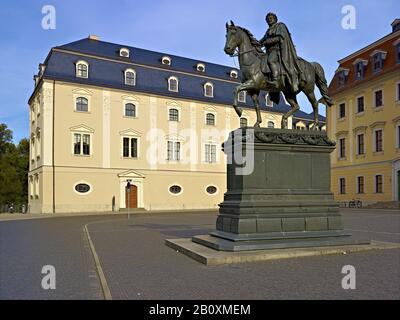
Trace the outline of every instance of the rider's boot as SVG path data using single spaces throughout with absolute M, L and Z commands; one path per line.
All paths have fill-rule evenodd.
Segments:
M 279 78 L 279 74 L 277 68 L 274 64 L 271 64 L 270 67 L 271 69 L 272 81 L 267 80 L 266 83 L 267 81 L 268 86 L 272 87 L 276 89 L 279 89 L 279 81 L 278 83 Z

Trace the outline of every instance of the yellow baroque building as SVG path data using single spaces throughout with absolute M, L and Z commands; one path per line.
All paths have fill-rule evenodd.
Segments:
M 241 126 L 253 125 L 256 120 L 250 97 L 243 93 L 238 96 L 244 111 L 240 120 L 231 106 L 233 89 L 240 81 L 240 70 L 225 66 L 101 41 L 95 35 L 90 37 L 51 49 L 44 63 L 39 65 L 39 73 L 35 77 L 35 88 L 29 100 L 30 114 L 30 135 L 29 208 L 32 213 L 111 211 L 129 208 L 142 208 L 147 210 L 190 209 L 216 208 L 222 201 L 226 186 L 226 160 L 221 147 L 229 132 Z M 264 92 L 261 100 L 263 126 L 280 127 L 281 115 L 290 109 L 283 97 L 278 105 L 272 103 Z M 288 124 L 302 130 L 307 128 L 313 120 L 310 114 L 299 111 Z M 126 187 L 128 182 L 133 186 L 128 191 Z M 325 120 L 321 117 L 323 129 Z
M 327 110 L 327 131 L 329 136 L 337 142 L 337 147 L 331 158 L 331 187 L 337 200 L 345 205 L 354 199 L 361 201 L 363 206 L 376 204 L 388 207 L 397 207 L 400 200 L 400 45 L 400 20 L 396 19 L 392 24 L 392 32 L 384 37 L 340 60 L 335 76 L 330 84 L 329 89 L 335 103 L 333 107 Z

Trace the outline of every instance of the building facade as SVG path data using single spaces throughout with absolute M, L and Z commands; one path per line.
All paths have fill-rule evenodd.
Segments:
M 332 175 L 332 190 L 337 200 L 341 202 L 347 202 L 357 198 L 365 205 L 377 203 L 394 203 L 400 201 L 400 60 L 400 19 L 393 21 L 391 33 L 339 61 L 339 66 L 329 88 L 335 103 L 333 107 L 327 110 L 327 131 L 329 136 L 337 142 L 337 147 L 331 157 Z
M 35 77 L 35 88 L 29 100 L 31 145 L 29 182 L 29 205 L 31 213 L 102 211 L 115 211 L 126 208 L 140 208 L 151 210 L 216 208 L 222 201 L 226 186 L 226 160 L 221 147 L 229 132 L 241 126 L 251 126 L 257 120 L 250 97 L 243 93 L 238 96 L 244 110 L 242 118 L 238 119 L 231 105 L 233 89 L 240 81 L 240 71 L 233 68 L 101 41 L 95 35 L 84 39 L 51 49 L 44 63 L 39 65 L 39 73 Z M 289 108 L 282 97 L 278 105 L 271 103 L 264 92 L 261 99 L 263 126 L 279 128 L 282 116 Z M 289 124 L 306 127 L 312 120 L 312 116 L 299 111 Z M 132 186 L 128 192 L 126 187 L 128 180 Z

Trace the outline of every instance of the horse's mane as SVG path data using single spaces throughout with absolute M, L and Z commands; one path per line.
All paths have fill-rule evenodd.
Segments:
M 258 53 L 264 54 L 264 51 L 262 49 L 262 45 L 260 43 L 253 35 L 250 31 L 243 27 L 238 27 L 246 33 L 250 40 L 251 45 L 255 48 Z

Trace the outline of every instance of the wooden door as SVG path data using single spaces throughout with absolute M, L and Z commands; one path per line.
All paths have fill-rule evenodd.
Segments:
M 131 185 L 130 190 L 129 192 L 127 188 L 125 188 L 125 190 L 126 208 L 137 208 L 137 186 L 133 185 Z

